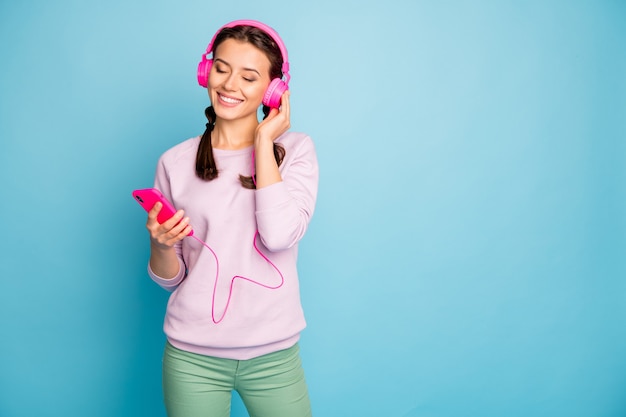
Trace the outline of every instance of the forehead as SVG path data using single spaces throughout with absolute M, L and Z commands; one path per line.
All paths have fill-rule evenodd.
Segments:
M 222 61 L 232 66 L 237 67 L 255 68 L 259 70 L 269 71 L 270 65 L 269 59 L 264 52 L 252 44 L 248 42 L 231 39 L 226 39 L 215 48 L 214 55 L 214 59 Z

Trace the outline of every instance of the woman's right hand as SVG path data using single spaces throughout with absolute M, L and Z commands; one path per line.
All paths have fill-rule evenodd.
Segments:
M 162 204 L 158 201 L 148 213 L 148 217 L 146 225 L 149 232 L 152 246 L 163 250 L 171 248 L 178 242 L 185 238 L 191 232 L 192 228 L 189 224 L 189 217 L 184 217 L 184 210 L 179 210 L 169 219 L 160 225 L 157 220 L 157 216 L 162 208 Z

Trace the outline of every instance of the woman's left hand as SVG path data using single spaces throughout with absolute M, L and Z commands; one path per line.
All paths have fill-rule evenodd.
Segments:
M 266 142 L 266 141 L 271 143 L 290 128 L 290 110 L 289 101 L 290 91 L 288 90 L 281 96 L 281 105 L 279 109 L 272 108 L 269 114 L 257 127 L 255 133 L 255 143 Z

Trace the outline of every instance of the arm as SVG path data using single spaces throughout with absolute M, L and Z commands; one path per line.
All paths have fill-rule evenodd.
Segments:
M 180 254 L 182 239 L 190 233 L 191 229 L 188 218 L 184 216 L 184 210 L 178 210 L 174 216 L 162 224 L 158 223 L 157 216 L 162 207 L 161 203 L 157 203 L 149 213 L 146 225 L 150 235 L 150 255 L 148 271 L 153 280 L 165 288 L 169 289 L 174 287 L 180 283 L 184 277 L 185 272 L 184 263 Z M 159 189 L 167 199 L 171 199 L 171 192 L 168 178 L 162 158 L 157 167 L 155 178 L 155 188 Z
M 254 144 L 255 150 L 255 162 L 256 184 L 258 190 L 281 181 L 282 179 L 279 168 L 274 156 L 273 149 L 274 140 L 287 131 L 290 126 L 290 111 L 289 98 L 290 92 L 286 91 L 281 98 L 281 105 L 280 109 L 271 109 L 268 117 L 259 124 L 255 132 Z
M 278 251 L 290 248 L 298 242 L 304 235 L 314 211 L 316 201 L 319 176 L 318 165 L 313 141 L 307 136 L 303 134 L 294 134 L 289 139 L 290 145 L 287 149 L 287 154 L 281 166 L 282 181 L 261 189 L 257 189 L 255 193 L 256 203 L 256 217 L 259 234 L 265 246 L 272 251 Z
M 183 218 L 184 213 L 183 210 L 178 210 L 174 216 L 162 224 L 158 224 L 157 216 L 163 206 L 158 202 L 148 214 L 148 218 L 146 226 L 150 234 L 150 258 L 149 263 L 151 271 L 156 275 L 164 279 L 172 279 L 178 276 L 181 266 L 174 245 L 180 241 L 190 233 L 192 227 L 188 224 L 189 220 L 187 217 Z
M 273 142 L 290 128 L 289 90 L 282 96 L 280 110 L 272 109 L 267 118 L 259 124 L 255 136 L 256 204 L 256 217 L 260 237 L 264 245 L 271 251 L 278 251 L 292 247 L 304 236 L 314 209 L 317 194 L 318 178 L 318 166 L 314 146 L 310 138 L 303 135 L 296 145 L 287 150 L 288 154 L 279 169 L 273 153 Z

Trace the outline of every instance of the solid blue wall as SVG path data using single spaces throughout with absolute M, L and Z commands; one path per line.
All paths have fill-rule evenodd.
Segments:
M 161 327 L 167 295 L 147 277 L 148 240 L 144 213 L 129 195 L 134 188 L 151 186 L 156 160 L 165 149 L 203 131 L 206 92 L 195 83 L 196 64 L 216 28 L 237 18 L 259 19 L 273 26 L 283 36 L 291 56 L 293 129 L 309 133 L 316 142 L 322 173 L 317 211 L 301 247 L 300 263 L 303 301 L 309 324 L 300 342 L 316 417 L 592 416 L 614 417 L 626 415 L 626 37 L 626 3 L 622 1 L 439 2 L 403 1 L 228 2 L 190 1 L 29 1 L 0 3 L 0 93 L 1 257 L 0 415 L 9 417 L 164 416 L 160 386 L 160 360 L 164 339 Z M 246 416 L 240 400 L 234 400 L 233 416 Z

